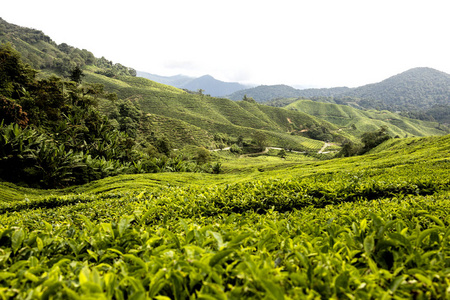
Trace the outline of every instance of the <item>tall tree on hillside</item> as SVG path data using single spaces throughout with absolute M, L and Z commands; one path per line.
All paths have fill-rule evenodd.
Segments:
M 0 94 L 13 99 L 18 99 L 26 86 L 34 79 L 36 72 L 35 70 L 31 69 L 31 67 L 21 62 L 20 54 L 9 44 L 4 45 L 0 45 Z
M 361 150 L 361 154 L 365 153 L 374 148 L 385 141 L 390 139 L 392 137 L 388 134 L 387 130 L 388 130 L 386 126 L 382 126 L 379 130 L 369 132 L 365 132 L 361 137 L 361 141 L 364 145 L 362 149 Z
M 82 77 L 84 77 L 83 71 L 77 66 L 72 70 L 70 77 L 69 77 L 70 79 L 78 84 L 80 84 L 82 80 Z

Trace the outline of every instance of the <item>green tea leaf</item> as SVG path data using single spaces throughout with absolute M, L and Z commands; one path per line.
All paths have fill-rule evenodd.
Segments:
M 366 253 L 371 254 L 373 251 L 375 246 L 374 237 L 371 235 L 367 236 L 366 236 L 364 240 L 364 249 Z
M 12 249 L 15 254 L 22 245 L 22 243 L 25 237 L 25 234 L 22 228 L 19 228 L 21 229 L 15 231 L 12 236 L 11 240 L 12 248 Z
M 210 259 L 209 264 L 212 267 L 216 265 L 218 263 L 225 257 L 235 251 L 232 249 L 225 249 L 219 251 Z
M 282 288 L 271 281 L 269 280 L 260 278 L 260 281 L 265 290 L 268 292 L 268 296 L 272 299 L 277 300 L 285 299 L 284 290 L 283 292 Z

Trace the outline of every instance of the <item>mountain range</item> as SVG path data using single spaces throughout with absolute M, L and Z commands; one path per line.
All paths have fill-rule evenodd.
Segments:
M 117 95 L 117 100 L 98 99 L 98 110 L 118 126 L 137 135 L 137 139 L 148 140 L 149 136 L 153 138 L 165 137 L 169 139 L 174 147 L 179 148 L 188 145 L 215 147 L 227 136 L 228 141 L 240 138 L 249 141 L 262 134 L 271 146 L 281 146 L 293 149 L 320 149 L 326 140 L 341 142 L 345 139 L 357 139 L 364 128 L 375 129 L 382 124 L 388 126 L 390 134 L 402 136 L 446 134 L 446 129 L 440 129 L 437 123 L 410 122 L 403 116 L 388 117 L 383 123 L 372 121 L 373 117 L 366 115 L 363 122 L 369 125 L 357 126 L 358 130 L 351 130 L 353 123 L 335 124 L 313 114 L 313 108 L 307 114 L 298 108 L 289 108 L 273 107 L 256 103 L 250 99 L 246 101 L 233 101 L 229 99 L 209 96 L 205 86 L 197 86 L 198 82 L 222 83 L 209 76 L 192 79 L 186 76 L 175 76 L 167 78 L 160 76 L 154 79 L 172 81 L 162 84 L 136 75 L 141 74 L 118 63 L 114 64 L 105 58 L 96 58 L 89 50 L 75 48 L 63 43 L 58 45 L 40 31 L 10 24 L 0 19 L 0 43 L 10 43 L 21 55 L 22 59 L 34 68 L 39 69 L 42 77 L 55 75 L 69 78 L 71 71 L 76 67 L 81 68 L 84 74 L 82 80 L 85 85 L 103 86 L 105 91 Z M 167 85 L 169 83 L 190 86 L 190 90 L 204 89 L 203 93 L 193 93 Z M 339 89 L 345 91 L 349 88 L 309 90 L 320 91 L 326 96 Z M 296 90 L 286 86 L 280 86 L 287 90 Z M 293 97 L 291 102 L 295 102 L 297 98 Z M 393 122 L 387 119 L 398 120 Z
M 245 96 L 253 98 L 258 102 L 276 106 L 284 106 L 301 98 L 306 99 L 312 99 L 318 101 L 349 105 L 363 109 L 372 109 L 407 112 L 413 117 L 430 118 L 445 123 L 450 123 L 450 75 L 431 68 L 422 67 L 411 69 L 386 79 L 378 83 L 370 84 L 355 88 L 342 87 L 315 89 L 297 89 L 284 85 L 263 85 L 249 89 L 237 91 L 227 97 L 233 100 L 240 100 Z
M 210 75 L 206 75 L 196 78 L 183 75 L 167 76 L 162 76 L 140 71 L 137 71 L 137 76 L 149 79 L 156 82 L 173 86 L 178 88 L 196 92 L 200 90 L 204 93 L 210 95 L 214 97 L 222 97 L 233 93 L 237 91 L 249 88 L 250 86 L 241 84 L 236 82 L 227 82 L 221 81 L 216 79 Z

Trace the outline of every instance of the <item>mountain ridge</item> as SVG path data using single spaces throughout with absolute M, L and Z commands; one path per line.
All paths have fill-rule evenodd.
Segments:
M 293 98 L 306 98 L 324 102 L 352 105 L 365 109 L 376 109 L 380 110 L 384 109 L 392 111 L 426 111 L 438 106 L 450 106 L 450 75 L 446 73 L 432 68 L 424 67 L 419 67 L 410 69 L 379 82 L 369 84 L 354 88 L 343 87 L 314 89 L 306 89 L 302 90 L 277 86 L 260 86 L 250 89 L 239 91 L 228 96 L 229 99 L 236 100 L 242 99 L 243 95 L 254 98 L 258 102 L 263 103 L 267 103 L 276 99 Z M 282 106 L 279 102 L 276 106 Z
M 202 89 L 202 93 L 208 94 L 214 97 L 222 97 L 243 89 L 246 89 L 250 86 L 241 84 L 237 82 L 227 82 L 216 79 L 212 76 L 208 74 L 198 77 L 192 77 L 184 75 L 162 76 L 141 71 L 137 71 L 137 76 L 149 79 L 159 83 L 170 85 L 178 88 L 196 92 Z

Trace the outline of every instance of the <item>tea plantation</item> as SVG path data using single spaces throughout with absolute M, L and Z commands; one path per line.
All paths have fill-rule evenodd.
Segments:
M 441 137 L 391 139 L 363 156 L 321 161 L 312 159 L 288 163 L 280 158 L 280 168 L 232 170 L 233 163 L 224 162 L 224 174 L 171 173 L 125 175 L 103 179 L 86 185 L 60 190 L 34 190 L 0 182 L 0 299 L 315 299 L 445 299 L 450 297 L 450 136 Z

